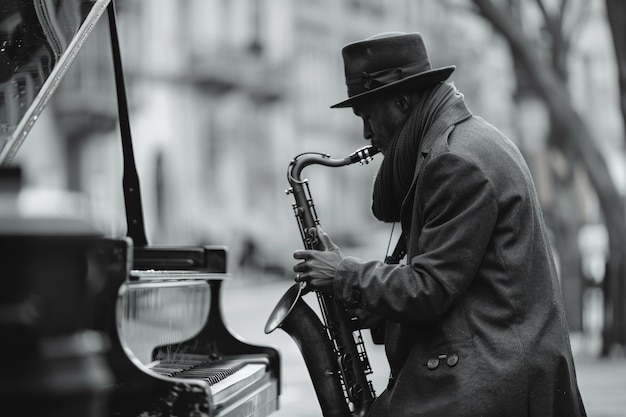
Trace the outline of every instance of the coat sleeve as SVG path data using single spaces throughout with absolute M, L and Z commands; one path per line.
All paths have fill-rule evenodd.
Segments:
M 411 230 L 411 234 L 418 233 L 417 248 L 410 248 L 411 256 L 407 265 L 389 265 L 376 261 L 365 261 L 348 256 L 340 265 L 335 278 L 334 292 L 348 304 L 376 313 L 391 321 L 403 323 L 428 324 L 435 322 L 458 304 L 476 275 L 494 230 L 498 214 L 497 202 L 492 185 L 483 171 L 473 161 L 461 156 L 445 152 L 427 160 L 418 180 L 414 204 L 418 204 L 423 217 L 423 226 L 418 230 Z

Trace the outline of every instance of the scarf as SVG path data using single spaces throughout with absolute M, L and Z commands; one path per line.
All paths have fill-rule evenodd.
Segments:
M 435 120 L 443 111 L 459 101 L 463 101 L 463 96 L 454 85 L 447 83 L 441 83 L 420 94 L 406 121 L 396 132 L 389 147 L 390 151 L 383 160 L 375 180 L 373 189 L 372 212 L 378 220 L 386 222 L 395 222 L 400 221 L 401 210 L 402 204 L 411 186 L 417 162 L 420 144 Z

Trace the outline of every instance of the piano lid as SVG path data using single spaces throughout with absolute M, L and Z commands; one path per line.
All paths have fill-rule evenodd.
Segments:
M 43 109 L 96 23 L 104 13 L 111 0 L 1 0 L 0 5 L 0 165 L 7 165 L 11 162 Z

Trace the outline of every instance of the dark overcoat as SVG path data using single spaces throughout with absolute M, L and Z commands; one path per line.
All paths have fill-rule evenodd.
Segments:
M 341 263 L 334 284 L 334 292 L 350 305 L 379 315 L 386 319 L 385 347 L 391 371 L 390 383 L 374 404 L 369 415 L 399 417 L 418 416 L 547 417 L 551 416 L 574 417 L 586 415 L 578 389 L 561 293 L 547 231 L 530 171 L 517 147 L 492 125 L 472 114 L 462 101 L 447 109 L 434 123 L 421 143 L 413 184 L 402 208 L 402 230 L 408 236 L 406 265 L 390 265 L 348 257 Z

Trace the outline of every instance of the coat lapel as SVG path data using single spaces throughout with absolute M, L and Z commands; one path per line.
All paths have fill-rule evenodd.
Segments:
M 405 211 L 412 207 L 413 197 L 415 193 L 415 189 L 422 166 L 437 139 L 443 136 L 447 137 L 453 129 L 454 125 L 472 116 L 471 112 L 462 99 L 448 108 L 437 118 L 420 143 L 417 161 L 412 182 L 408 192 L 403 201 L 401 209 L 401 219 L 405 219 Z M 403 224 L 403 230 L 406 230 Z

